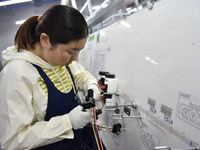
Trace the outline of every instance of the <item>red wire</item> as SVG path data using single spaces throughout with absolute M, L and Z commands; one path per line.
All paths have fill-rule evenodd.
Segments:
M 98 135 L 100 141 L 101 147 L 102 150 L 103 150 L 103 146 L 102 143 L 99 132 L 97 125 L 96 115 L 96 111 L 94 107 L 94 115 L 95 123 Z

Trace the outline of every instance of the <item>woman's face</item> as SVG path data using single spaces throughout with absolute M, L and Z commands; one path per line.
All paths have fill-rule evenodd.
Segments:
M 54 47 L 47 49 L 43 52 L 43 59 L 52 65 L 57 66 L 61 66 L 68 65 L 72 63 L 72 61 L 75 61 L 80 51 L 81 50 L 83 49 L 86 42 L 87 38 L 83 38 L 83 39 L 77 41 L 73 41 L 67 44 L 59 44 Z

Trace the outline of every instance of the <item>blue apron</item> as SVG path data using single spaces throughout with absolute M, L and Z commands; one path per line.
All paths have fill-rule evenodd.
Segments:
M 76 92 L 75 94 L 72 87 L 72 90 L 68 93 L 63 93 L 58 90 L 43 70 L 38 66 L 34 64 L 32 65 L 36 68 L 43 79 L 47 87 L 48 93 L 48 100 L 47 109 L 45 117 L 45 121 L 49 121 L 52 117 L 63 115 L 68 113 L 74 108 L 78 105 L 78 101 L 76 97 Z M 34 149 L 37 150 L 98 150 L 97 146 L 92 128 L 90 127 L 85 126 L 83 129 L 73 130 L 74 134 L 74 139 L 66 139 L 47 145 Z M 73 76 L 68 66 L 66 66 L 67 69 L 70 74 L 75 88 L 75 84 Z M 77 93 L 76 89 L 75 90 Z

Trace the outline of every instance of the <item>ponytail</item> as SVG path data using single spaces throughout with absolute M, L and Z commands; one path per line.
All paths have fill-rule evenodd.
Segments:
M 24 49 L 29 50 L 27 49 L 32 49 L 34 48 L 34 44 L 39 41 L 39 37 L 40 36 L 36 35 L 36 29 L 38 22 L 38 16 L 33 16 L 29 18 L 20 26 L 20 27 L 17 32 L 14 39 L 15 46 L 17 47 L 19 53 L 20 49 Z

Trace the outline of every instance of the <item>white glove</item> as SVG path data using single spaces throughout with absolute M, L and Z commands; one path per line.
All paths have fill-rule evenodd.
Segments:
M 100 91 L 97 85 L 93 84 L 91 84 L 88 88 L 88 90 L 91 89 L 93 90 L 93 98 L 96 100 L 98 100 L 100 96 Z
M 78 129 L 82 128 L 87 124 L 90 122 L 90 116 L 91 118 L 90 112 L 85 112 L 81 111 L 83 110 L 83 107 L 79 105 L 73 109 L 69 112 L 69 116 L 73 129 Z

